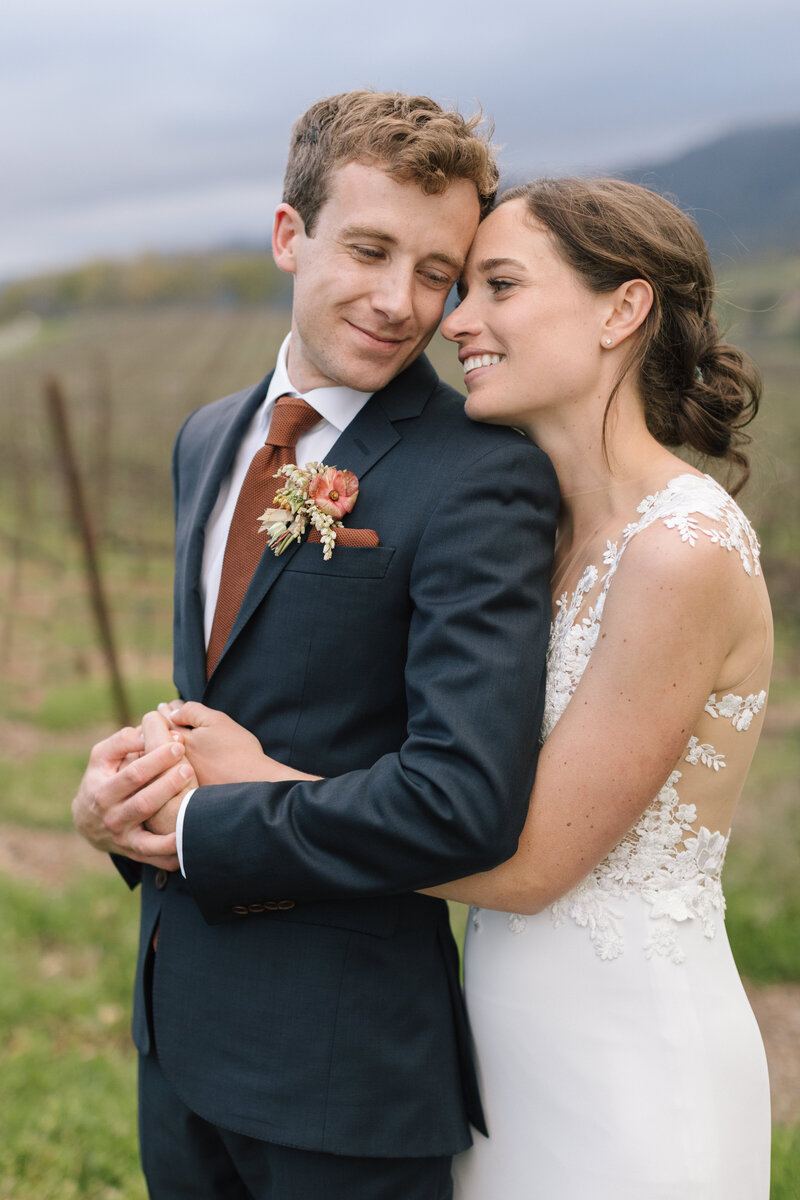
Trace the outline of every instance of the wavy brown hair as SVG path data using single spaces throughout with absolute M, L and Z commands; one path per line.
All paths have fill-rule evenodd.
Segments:
M 715 290 L 714 279 L 706 244 L 694 222 L 670 201 L 644 187 L 612 178 L 565 178 L 538 180 L 502 193 L 499 204 L 522 198 L 531 217 L 546 227 L 559 254 L 595 293 L 610 292 L 631 279 L 640 278 L 652 285 L 654 300 L 609 398 L 606 415 L 625 376 L 635 373 L 649 431 L 660 443 L 672 447 L 688 446 L 704 456 L 724 459 L 741 471 L 731 491 L 736 495 L 750 476 L 749 460 L 740 448 L 750 440 L 741 430 L 756 416 L 761 396 L 761 377 L 754 363 L 744 352 L 724 340 L 712 311 Z
M 441 194 L 451 182 L 462 179 L 475 183 L 483 216 L 491 208 L 497 191 L 498 173 L 490 143 L 491 127 L 482 132 L 482 113 L 466 118 L 456 111 L 444 109 L 428 97 L 364 90 L 344 93 L 316 102 L 293 126 L 282 200 L 293 206 L 304 220 L 306 234 L 312 236 L 317 215 L 327 198 L 331 171 L 353 160 L 379 167 L 398 182 L 415 182 L 425 194 Z

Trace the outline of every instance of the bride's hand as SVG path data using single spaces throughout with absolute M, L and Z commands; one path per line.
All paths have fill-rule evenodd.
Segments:
M 264 753 L 258 739 L 246 729 L 224 713 L 193 701 L 183 703 L 175 700 L 168 705 L 159 705 L 159 710 L 180 733 L 186 748 L 187 757 L 196 772 L 200 785 L 266 781 L 307 780 L 319 778 L 283 765 Z
M 185 776 L 180 791 L 176 792 L 166 803 L 145 822 L 145 828 L 151 832 L 162 835 L 175 832 L 177 815 L 183 798 L 188 790 L 199 785 L 196 775 Z M 141 726 L 146 754 L 167 743 L 175 740 L 179 735 L 174 733 L 168 719 L 160 712 L 150 711 L 143 716 Z

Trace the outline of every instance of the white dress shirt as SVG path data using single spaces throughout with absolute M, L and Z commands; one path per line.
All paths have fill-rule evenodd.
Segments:
M 287 335 L 280 349 L 275 369 L 264 400 L 255 413 L 239 447 L 230 472 L 221 484 L 217 499 L 207 522 L 200 582 L 200 593 L 204 611 L 204 631 L 206 647 L 209 640 L 218 597 L 223 560 L 233 514 L 244 479 L 253 457 L 265 443 L 275 403 L 278 397 L 287 394 L 302 396 L 320 415 L 320 421 L 298 439 L 296 459 L 299 464 L 314 461 L 322 462 L 341 434 L 371 397 L 372 392 L 361 392 L 342 386 L 319 387 L 302 394 L 292 384 L 287 371 L 287 354 L 291 335 Z M 185 796 L 178 813 L 176 829 L 177 849 L 182 874 L 186 875 L 183 857 L 183 827 L 186 809 L 194 790 Z

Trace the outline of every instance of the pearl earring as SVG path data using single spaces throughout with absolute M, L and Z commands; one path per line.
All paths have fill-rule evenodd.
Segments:
M 612 344 L 612 338 L 607 336 L 604 340 L 605 345 L 607 346 L 611 346 Z

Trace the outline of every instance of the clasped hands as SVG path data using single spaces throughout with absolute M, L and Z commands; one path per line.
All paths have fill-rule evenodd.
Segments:
M 175 830 L 179 809 L 187 791 L 201 785 L 314 778 L 285 766 L 264 754 L 257 738 L 227 715 L 196 702 L 172 701 L 145 715 L 139 728 L 123 728 L 93 747 L 86 770 L 72 805 L 73 821 L 79 833 L 97 849 L 171 871 L 178 869 Z

